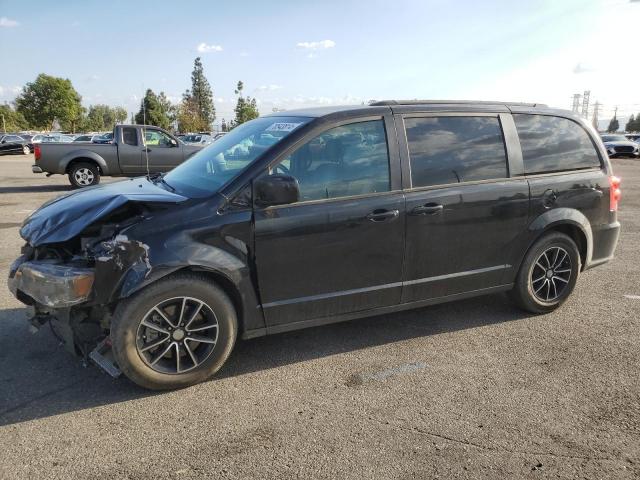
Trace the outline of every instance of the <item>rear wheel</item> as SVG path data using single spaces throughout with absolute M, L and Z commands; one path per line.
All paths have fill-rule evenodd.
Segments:
M 544 236 L 535 243 L 527 253 L 518 274 L 511 296 L 516 304 L 525 310 L 535 313 L 547 313 L 557 308 L 566 300 L 573 290 L 577 281 L 581 267 L 581 261 L 579 251 L 574 241 L 567 235 L 557 232 L 553 232 Z
M 82 188 L 98 184 L 100 180 L 100 173 L 97 165 L 87 162 L 79 162 L 71 165 L 68 172 L 68 177 L 71 184 L 77 188 Z
M 237 333 L 237 321 L 235 309 L 226 294 L 218 287 L 203 277 L 191 273 L 162 280 L 150 286 L 118 305 L 112 321 L 111 336 L 114 354 L 120 368 L 127 377 L 142 387 L 156 390 L 179 388 L 195 384 L 207 379 L 220 369 L 232 351 Z
M 23 154 L 27 155 L 31 153 L 31 151 L 28 145 L 23 145 L 22 152 L 23 150 Z

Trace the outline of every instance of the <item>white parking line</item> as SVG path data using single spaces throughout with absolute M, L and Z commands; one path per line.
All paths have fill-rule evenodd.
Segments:
M 625 298 L 636 300 L 640 300 L 640 295 L 624 295 Z

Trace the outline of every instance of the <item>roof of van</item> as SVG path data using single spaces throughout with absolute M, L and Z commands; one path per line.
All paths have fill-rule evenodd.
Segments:
M 338 114 L 351 115 L 361 115 L 365 113 L 376 115 L 391 111 L 398 113 L 403 113 L 433 111 L 453 111 L 502 112 L 506 113 L 515 112 L 531 112 L 560 113 L 565 116 L 573 116 L 571 111 L 553 109 L 544 104 L 538 103 L 507 102 L 497 101 L 473 101 L 451 100 L 382 100 L 360 105 L 340 105 L 298 109 L 275 112 L 267 116 L 290 116 L 321 117 Z

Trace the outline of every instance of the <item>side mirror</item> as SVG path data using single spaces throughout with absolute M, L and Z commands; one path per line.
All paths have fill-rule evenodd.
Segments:
M 171 146 L 176 147 L 178 146 L 178 144 L 176 140 L 175 139 L 171 139 L 170 142 Z
M 291 204 L 298 201 L 300 195 L 298 181 L 293 177 L 289 175 L 269 175 L 257 179 L 254 183 L 254 191 L 256 204 L 263 207 L 270 206 Z

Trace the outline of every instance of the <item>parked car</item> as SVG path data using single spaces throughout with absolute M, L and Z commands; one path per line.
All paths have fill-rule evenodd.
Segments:
M 46 134 L 41 138 L 39 143 L 69 143 L 73 142 L 73 138 L 67 135 L 54 133 L 56 134 Z
M 206 134 L 191 134 L 183 136 L 181 140 L 185 143 L 191 145 L 201 145 L 205 146 L 211 144 L 214 140 L 213 136 Z
M 589 123 L 570 112 L 535 105 L 502 103 L 386 101 L 358 107 L 331 107 L 276 113 L 244 123 L 169 173 L 105 185 L 77 192 L 44 205 L 27 219 L 19 232 L 25 241 L 22 254 L 9 270 L 9 286 L 16 297 L 33 308 L 32 325 L 50 322 L 72 351 L 88 356 L 116 376 L 120 371 L 143 387 L 157 389 L 184 387 L 207 379 L 225 363 L 237 337 L 248 338 L 499 292 L 509 292 L 518 306 L 537 315 L 557 309 L 571 294 L 582 272 L 612 259 L 620 230 L 617 215 L 621 181 L 613 176 L 606 149 Z
M 92 141 L 96 136 L 92 134 L 81 134 L 74 138 L 73 142 L 80 143 L 91 143 Z
M 629 140 L 637 143 L 640 142 L 640 133 L 633 133 L 631 134 L 624 134 L 628 141 Z
M 168 171 L 202 148 L 201 146 L 187 145 L 177 141 L 172 135 L 156 127 L 136 125 L 117 125 L 111 135 L 117 140 L 112 143 L 104 144 L 95 143 L 83 144 L 40 143 L 35 150 L 35 163 L 32 167 L 33 173 L 66 174 L 74 187 L 85 187 L 98 184 L 102 176 L 133 176 L 147 173 L 147 159 L 150 172 L 164 172 Z M 143 129 L 147 140 L 143 142 Z
M 113 132 L 109 132 L 99 136 L 95 136 L 92 140 L 93 143 L 102 144 L 107 144 L 112 143 L 114 136 Z
M 12 134 L 2 134 L 0 137 L 0 155 L 15 154 L 30 154 L 33 150 L 33 144 L 26 140 L 20 136 Z
M 640 146 L 638 143 L 628 140 L 624 135 L 616 134 L 607 134 L 601 136 L 607 151 L 609 157 L 621 157 L 625 156 L 638 158 L 640 155 Z

